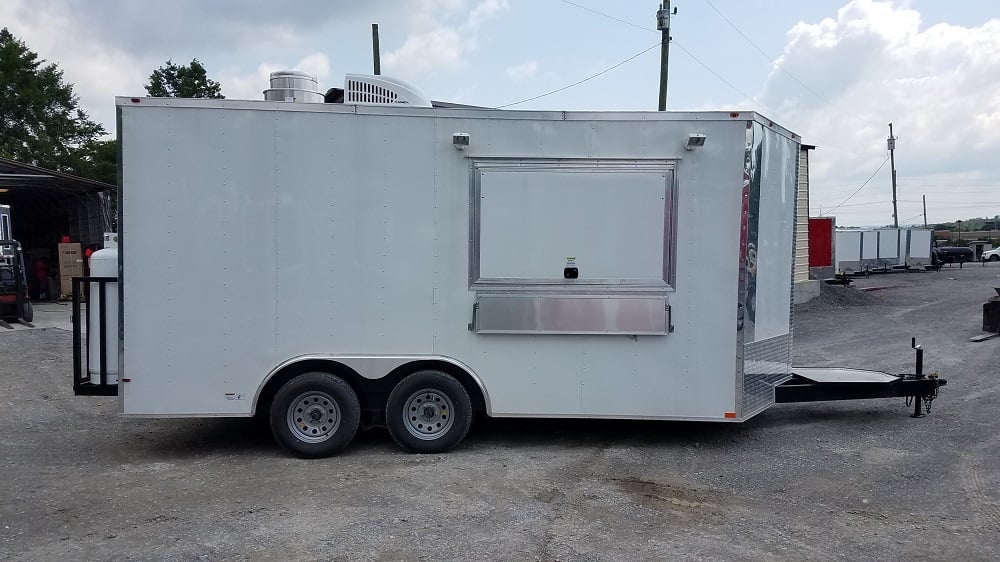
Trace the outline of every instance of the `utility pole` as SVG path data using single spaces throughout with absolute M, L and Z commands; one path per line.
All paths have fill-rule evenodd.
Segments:
M 373 55 L 374 71 L 374 75 L 380 75 L 380 56 L 379 39 L 378 24 L 373 22 L 372 27 Z
M 923 214 L 924 228 L 927 228 L 927 218 L 926 199 L 926 195 L 922 195 L 923 205 Z
M 669 48 L 670 36 L 670 17 L 678 12 L 675 7 L 671 12 L 670 0 L 666 0 L 660 4 L 660 8 L 657 12 L 657 29 L 661 31 L 661 56 L 658 111 L 666 111 L 668 73 Z
M 887 145 L 890 152 L 891 168 L 892 194 L 893 210 L 894 228 L 898 228 L 897 190 L 896 175 L 896 171 L 894 163 L 894 151 L 896 138 L 893 135 L 893 127 L 892 123 L 889 123 L 889 128 L 890 134 L 887 140 Z

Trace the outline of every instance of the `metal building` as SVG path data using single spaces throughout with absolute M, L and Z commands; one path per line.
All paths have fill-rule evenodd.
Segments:
M 66 236 L 84 246 L 101 243 L 104 232 L 110 231 L 113 224 L 109 199 L 114 192 L 115 186 L 65 173 L 47 169 L 0 157 L 0 204 L 10 206 L 11 234 L 21 245 L 31 259 L 45 257 L 51 260 L 55 258 L 57 245 L 62 237 Z

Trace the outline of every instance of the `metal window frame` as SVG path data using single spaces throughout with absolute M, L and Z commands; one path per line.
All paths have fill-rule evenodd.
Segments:
M 473 290 L 534 291 L 556 290 L 573 293 L 662 293 L 674 290 L 676 271 L 677 180 L 676 175 L 677 159 L 558 158 L 507 157 L 470 157 L 470 200 L 469 288 Z M 580 280 L 571 280 L 560 278 L 481 278 L 481 206 L 482 178 L 486 171 L 549 171 L 553 170 L 582 173 L 636 172 L 668 174 L 664 186 L 663 270 L 661 279 L 588 278 Z

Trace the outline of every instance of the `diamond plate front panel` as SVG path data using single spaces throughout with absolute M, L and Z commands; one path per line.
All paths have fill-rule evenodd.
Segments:
M 747 418 L 774 404 L 774 387 L 791 378 L 791 360 L 792 340 L 791 333 L 745 345 L 743 387 L 743 417 Z

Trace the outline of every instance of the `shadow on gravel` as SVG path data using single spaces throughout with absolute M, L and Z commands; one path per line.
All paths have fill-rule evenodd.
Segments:
M 160 459 L 179 459 L 219 455 L 282 455 L 282 451 L 272 438 L 269 427 L 260 420 L 249 418 L 222 418 L 199 420 L 157 420 L 143 429 L 126 429 L 123 438 L 125 442 L 124 447 L 133 454 L 146 455 Z
M 477 419 L 461 448 L 494 447 L 512 448 L 601 447 L 613 444 L 636 446 L 716 446 L 726 449 L 741 441 L 755 439 L 762 431 L 824 423 L 844 429 L 869 430 L 872 425 L 886 427 L 910 421 L 905 408 L 889 409 L 876 407 L 846 409 L 817 404 L 804 406 L 773 408 L 743 423 L 619 420 L 563 419 Z M 246 456 L 288 456 L 273 440 L 268 424 L 263 420 L 240 418 L 202 420 L 157 420 L 144 428 L 125 429 L 124 444 L 115 447 L 120 452 L 163 460 L 225 455 Z M 358 433 L 345 454 L 360 453 L 399 453 L 398 449 L 385 428 L 374 428 Z
M 468 438 L 469 442 L 475 444 L 518 447 L 579 446 L 598 446 L 610 443 L 649 444 L 665 445 L 730 441 L 734 437 L 753 429 L 744 424 L 664 421 L 624 420 L 557 419 L 487 419 L 474 426 Z
M 872 423 L 882 424 L 909 421 L 910 407 L 905 406 L 902 397 L 896 402 L 888 399 L 877 404 L 865 405 L 847 402 L 841 403 L 820 403 L 779 405 L 765 412 L 753 420 L 759 429 L 765 429 L 819 423 L 828 423 L 840 426 L 852 426 L 861 429 Z
M 479 445 L 523 447 L 544 447 L 554 445 L 581 446 L 595 446 L 616 443 L 635 445 L 685 446 L 690 444 L 729 446 L 744 439 L 751 439 L 765 430 L 783 428 L 793 430 L 797 427 L 823 422 L 834 426 L 867 430 L 873 424 L 878 426 L 909 421 L 909 412 L 901 403 L 898 411 L 876 406 L 846 409 L 817 404 L 808 406 L 778 407 L 764 412 L 745 422 L 735 423 L 626 420 L 522 419 L 488 419 L 474 427 L 466 441 Z

